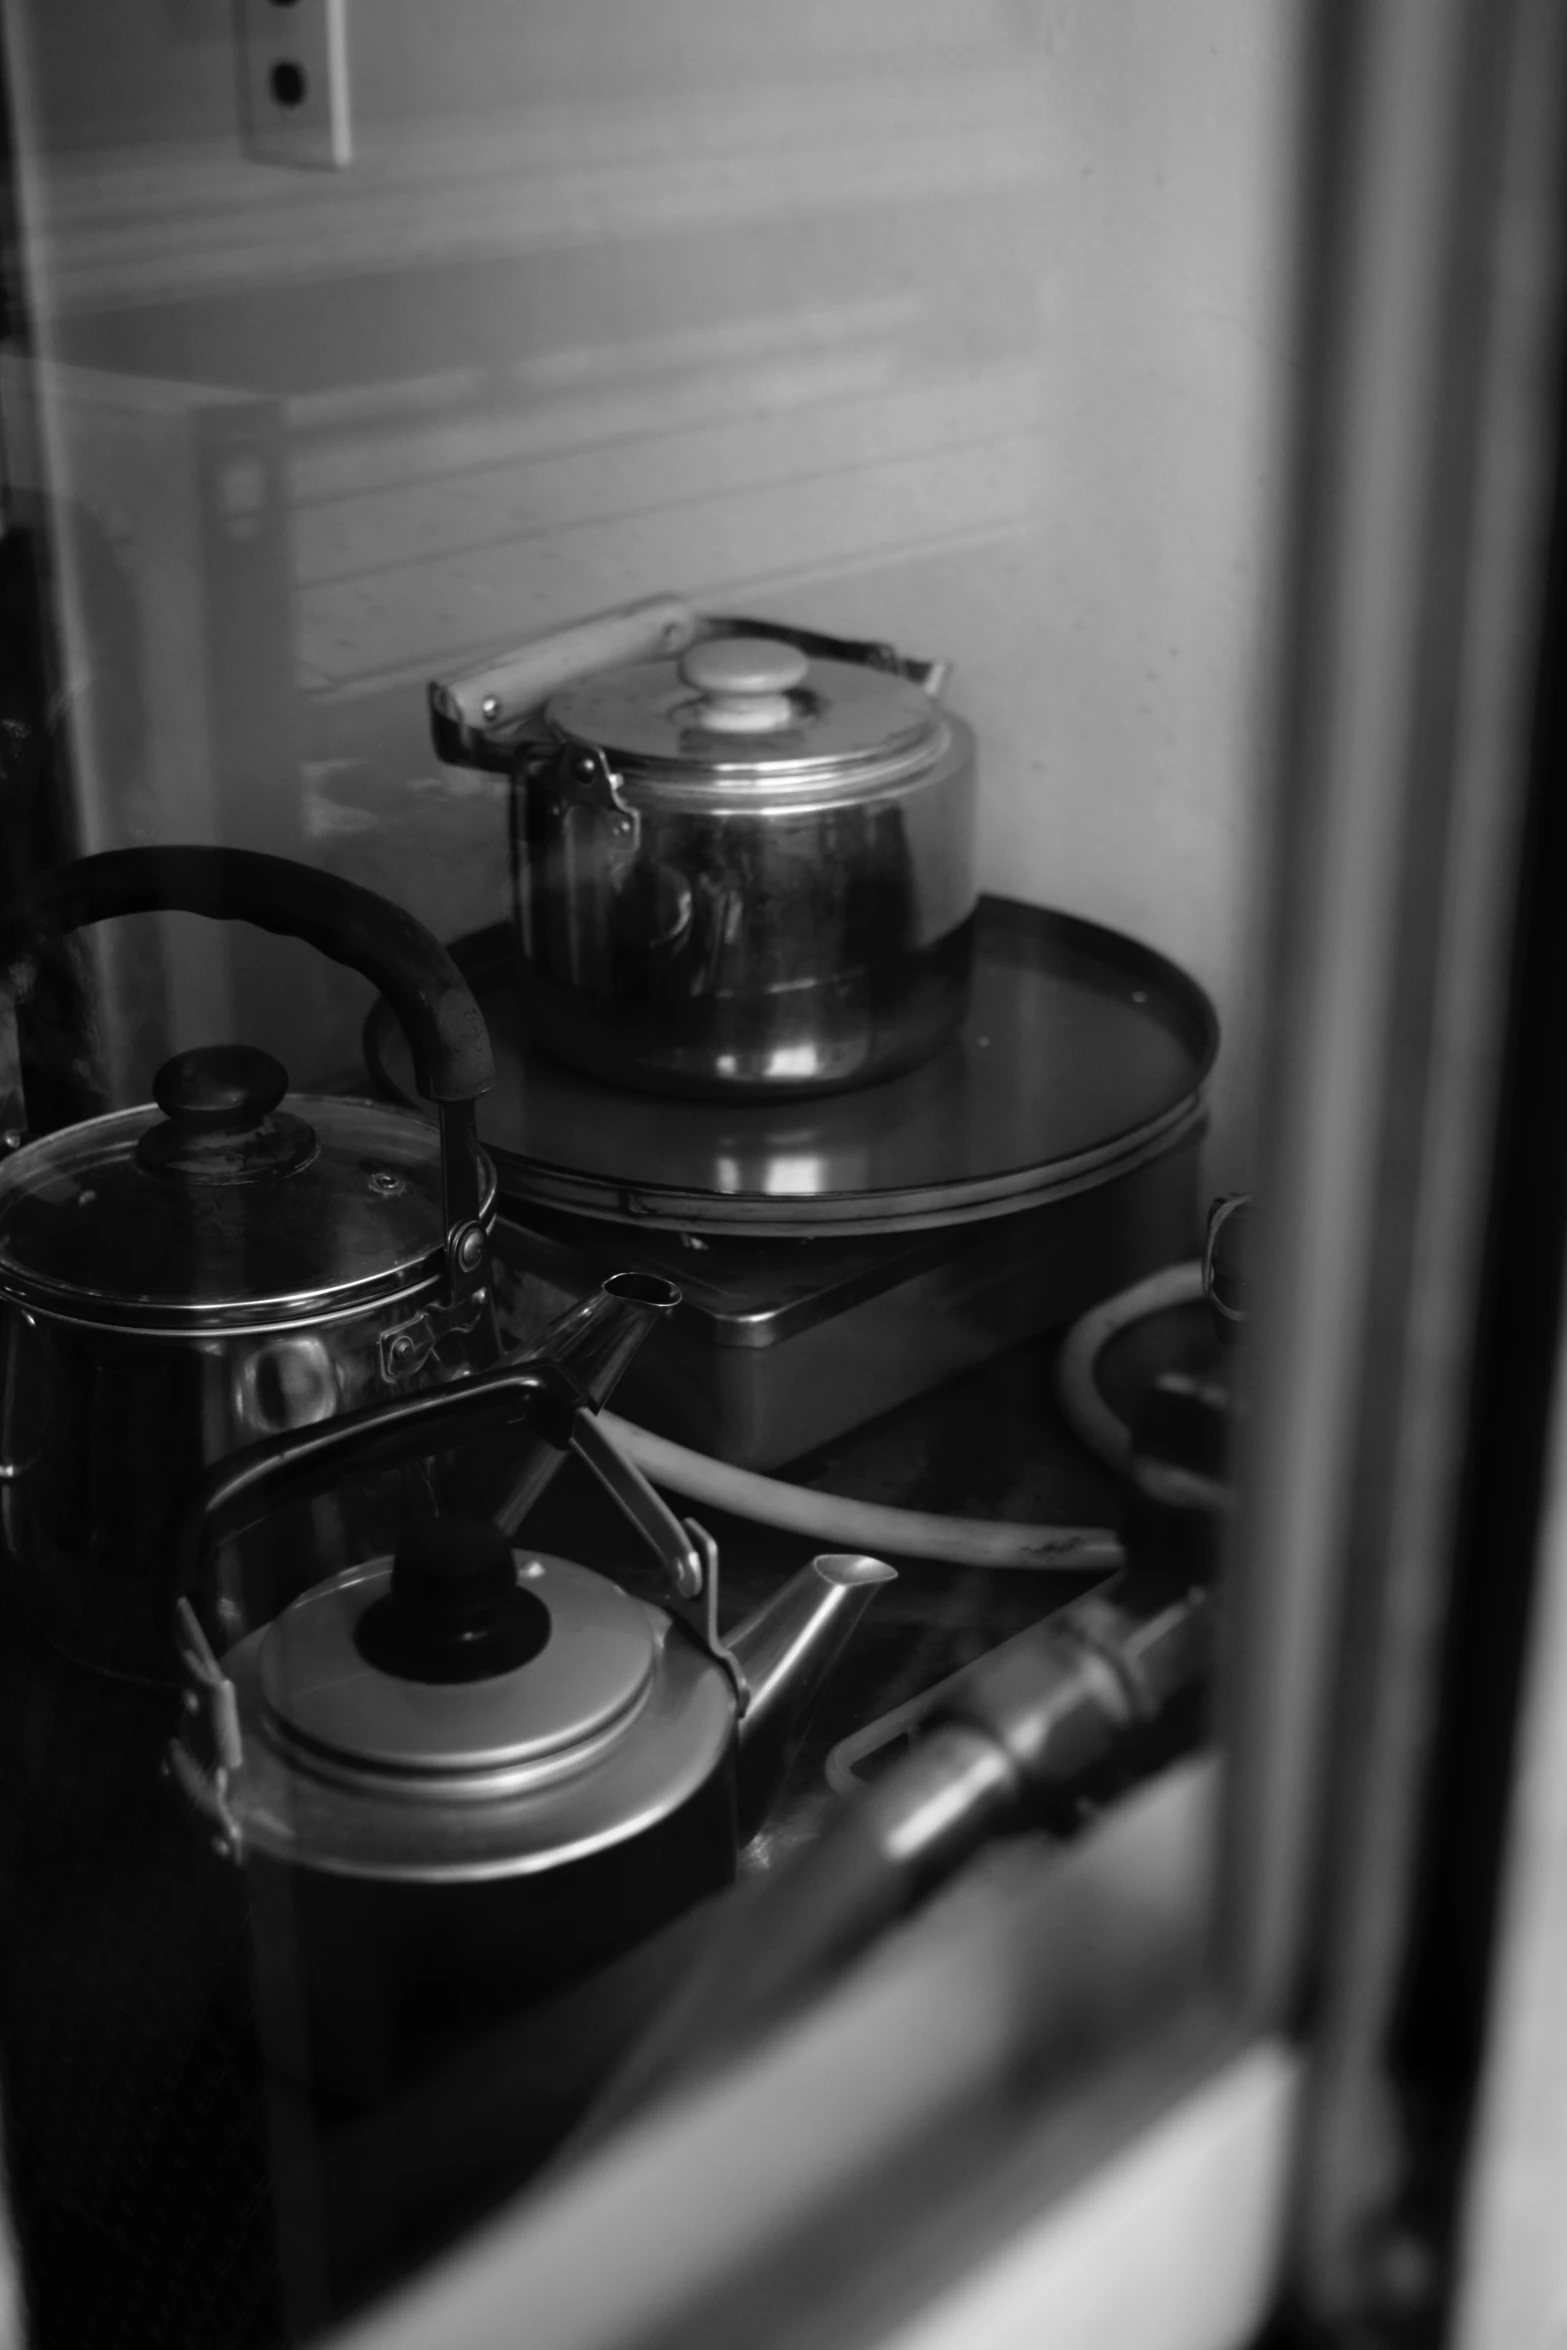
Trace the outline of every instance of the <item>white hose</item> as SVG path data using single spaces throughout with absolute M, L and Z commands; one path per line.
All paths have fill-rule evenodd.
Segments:
M 1057 1398 L 1069 1425 L 1085 1445 L 1118 1472 L 1127 1465 L 1131 1432 L 1105 1401 L 1097 1382 L 1097 1363 L 1108 1342 L 1129 1324 L 1171 1309 L 1202 1302 L 1205 1293 L 1201 1261 L 1193 1260 L 1166 1267 L 1093 1307 L 1072 1325 L 1063 1343 L 1057 1365 Z
M 984 1520 L 951 1518 L 853 1499 L 797 1486 L 709 1458 L 602 1410 L 599 1421 L 655 1485 L 666 1486 L 690 1500 L 841 1547 L 978 1567 L 1082 1570 L 1119 1565 L 1122 1547 L 1109 1529 L 1007 1524 Z
M 814 1491 L 715 1460 L 603 1410 L 599 1422 L 651 1481 L 697 1503 L 845 1548 L 933 1560 L 960 1566 L 1080 1571 L 1120 1566 L 1123 1555 L 1119 1539 L 1106 1528 L 1016 1524 L 935 1515 Z M 1073 1325 L 1062 1348 L 1057 1389 L 1068 1421 L 1089 1447 L 1116 1466 L 1123 1464 L 1129 1439 L 1126 1428 L 1100 1397 L 1093 1375 L 1101 1349 L 1128 1322 L 1202 1298 L 1201 1267 L 1195 1263 L 1169 1267 L 1097 1306 Z

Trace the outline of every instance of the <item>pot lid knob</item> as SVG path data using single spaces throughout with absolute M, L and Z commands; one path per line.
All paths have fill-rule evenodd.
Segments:
M 479 1680 L 516 1669 L 540 1653 L 551 1637 L 551 1611 L 535 1593 L 520 1583 L 507 1537 L 488 1522 L 445 1519 L 410 1530 L 396 1549 L 388 1591 L 365 1611 L 355 1629 L 355 1644 L 367 1662 L 402 1679 L 435 1684 Z
M 232 1044 L 193 1048 L 164 1062 L 154 1078 L 154 1097 L 166 1118 L 142 1134 L 136 1148 L 136 1162 L 147 1172 L 208 1184 L 247 1183 L 287 1174 L 310 1163 L 317 1154 L 317 1137 L 308 1123 L 279 1109 L 288 1087 L 288 1072 L 274 1057 L 254 1047 Z
M 190 1049 L 162 1064 L 154 1079 L 154 1098 L 167 1117 L 188 1131 L 241 1130 L 259 1125 L 280 1104 L 289 1086 L 286 1068 L 270 1054 L 246 1045 L 220 1045 Z
M 749 734 L 772 732 L 797 724 L 801 713 L 792 695 L 807 675 L 810 663 L 801 649 L 775 639 L 738 637 L 706 640 L 688 649 L 677 666 L 682 681 L 696 688 L 700 699 L 682 715 L 705 730 L 722 733 Z

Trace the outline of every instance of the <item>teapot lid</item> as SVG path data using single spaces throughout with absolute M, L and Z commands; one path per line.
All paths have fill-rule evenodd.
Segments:
M 473 1545 L 455 1580 L 481 1586 L 451 1600 L 444 1627 L 430 1624 L 429 1592 L 409 1591 L 410 1545 L 322 1582 L 224 1655 L 220 1671 L 236 1705 L 237 1743 L 223 1795 L 223 1823 L 237 1850 L 249 1848 L 332 1874 L 381 1881 L 472 1881 L 544 1872 L 640 1836 L 709 1789 L 732 1838 L 734 1793 L 724 1768 L 735 1747 L 737 1710 L 729 1679 L 669 1615 L 574 1562 L 513 1550 L 491 1529 L 456 1528 L 456 1543 Z M 414 1577 L 449 1572 L 454 1529 L 445 1521 L 414 1546 Z M 496 1670 L 462 1670 L 462 1648 L 471 1639 L 484 1658 Z
M 439 1134 L 411 1111 L 361 1100 L 288 1094 L 283 1065 L 252 1048 L 219 1046 L 181 1054 L 158 1070 L 155 1103 L 110 1113 L 27 1143 L 0 1165 L 0 1294 L 57 1318 L 145 1330 L 206 1331 L 277 1325 L 376 1302 L 440 1275 L 445 1239 Z M 485 1215 L 494 1204 L 494 1173 L 486 1169 Z
M 447 1780 L 515 1771 L 596 1743 L 626 1724 L 646 1699 L 658 1664 L 657 1614 L 605 1577 L 565 1561 L 513 1553 L 505 1536 L 489 1526 L 444 1519 L 405 1536 L 394 1558 L 342 1572 L 298 1597 L 262 1635 L 258 1687 L 269 1726 L 285 1745 L 358 1773 Z

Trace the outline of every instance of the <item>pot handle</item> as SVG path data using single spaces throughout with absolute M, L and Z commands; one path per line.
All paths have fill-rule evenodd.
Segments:
M 598 673 L 685 650 L 700 640 L 740 637 L 771 639 L 789 644 L 811 656 L 865 666 L 909 679 L 939 701 L 950 673 L 950 662 L 910 660 L 882 641 L 844 639 L 782 623 L 733 616 L 697 615 L 676 596 L 662 595 L 612 610 L 530 641 L 471 670 L 430 682 L 428 690 L 432 738 L 437 756 L 448 764 L 511 774 L 532 720 L 549 696 L 566 685 Z
M 711 615 L 702 620 L 699 633 L 704 639 L 747 638 L 771 639 L 791 645 L 808 656 L 863 666 L 919 684 L 933 700 L 939 700 L 950 676 L 952 664 L 945 660 L 928 661 L 901 656 L 893 645 L 878 640 L 850 640 L 780 622 L 729 615 Z
M 469 671 L 431 682 L 428 690 L 433 742 L 438 756 L 449 763 L 510 773 L 521 729 L 553 692 L 581 678 L 688 648 L 700 632 L 700 624 L 687 605 L 673 595 L 661 595 L 611 610 L 532 640 Z
M 41 919 L 69 931 L 116 916 L 173 910 L 240 922 L 299 939 L 370 980 L 392 1005 L 409 1040 L 419 1093 L 437 1104 L 471 1102 L 490 1089 L 495 1074 L 488 1034 L 478 1005 L 450 953 L 415 917 L 366 888 L 290 860 L 241 849 L 214 846 L 132 847 L 95 854 L 39 876 L 11 908 L 4 928 Z

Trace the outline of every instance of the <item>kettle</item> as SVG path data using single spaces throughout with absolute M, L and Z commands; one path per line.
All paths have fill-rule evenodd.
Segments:
M 678 1520 L 598 1424 L 596 1396 L 561 1358 L 625 1360 L 653 1317 L 639 1291 L 670 1286 L 620 1274 L 590 1306 L 594 1347 L 583 1349 L 579 1308 L 557 1350 L 272 1439 L 218 1464 L 187 1515 L 181 1540 L 179 1618 L 187 1713 L 169 1765 L 226 1857 L 244 1865 L 250 1899 L 263 2045 L 275 2068 L 337 2104 L 370 2105 L 439 2061 L 464 2036 L 606 1963 L 733 1878 L 738 1855 L 778 1787 L 812 1700 L 890 1565 L 858 1554 L 817 1556 L 725 1639 L 720 1627 L 718 1546 L 696 1522 Z M 449 1518 L 411 1527 L 394 1551 L 314 1582 L 269 1622 L 254 1623 L 226 1562 L 234 1532 L 336 1475 L 480 1437 L 512 1444 L 516 1494 L 532 1491 L 569 1449 L 588 1465 L 653 1552 L 666 1580 L 663 1606 L 639 1599 L 601 1571 L 530 1549 L 488 1521 Z
M 174 1056 L 155 1075 L 152 1100 L 13 1143 L 0 1160 L 0 1514 L 7 1583 L 56 1648 L 105 1673 L 156 1684 L 172 1679 L 167 1572 L 181 1502 L 202 1470 L 253 1440 L 349 1411 L 372 1398 L 456 1379 L 498 1357 L 489 1261 L 496 1178 L 476 1139 L 476 1102 L 493 1082 L 491 1047 L 480 1010 L 451 956 L 418 921 L 375 894 L 287 860 L 209 845 L 109 850 L 40 875 L 0 918 L 0 966 L 25 973 L 44 940 L 123 916 L 177 910 L 297 938 L 370 980 L 397 1012 L 436 1122 L 384 1103 L 291 1091 L 284 1066 L 246 1044 L 205 1045 Z M 375 1496 L 343 1490 L 333 1500 L 345 1520 L 340 1557 L 381 1512 Z M 420 1505 L 418 1485 L 395 1474 L 395 1516 Z

